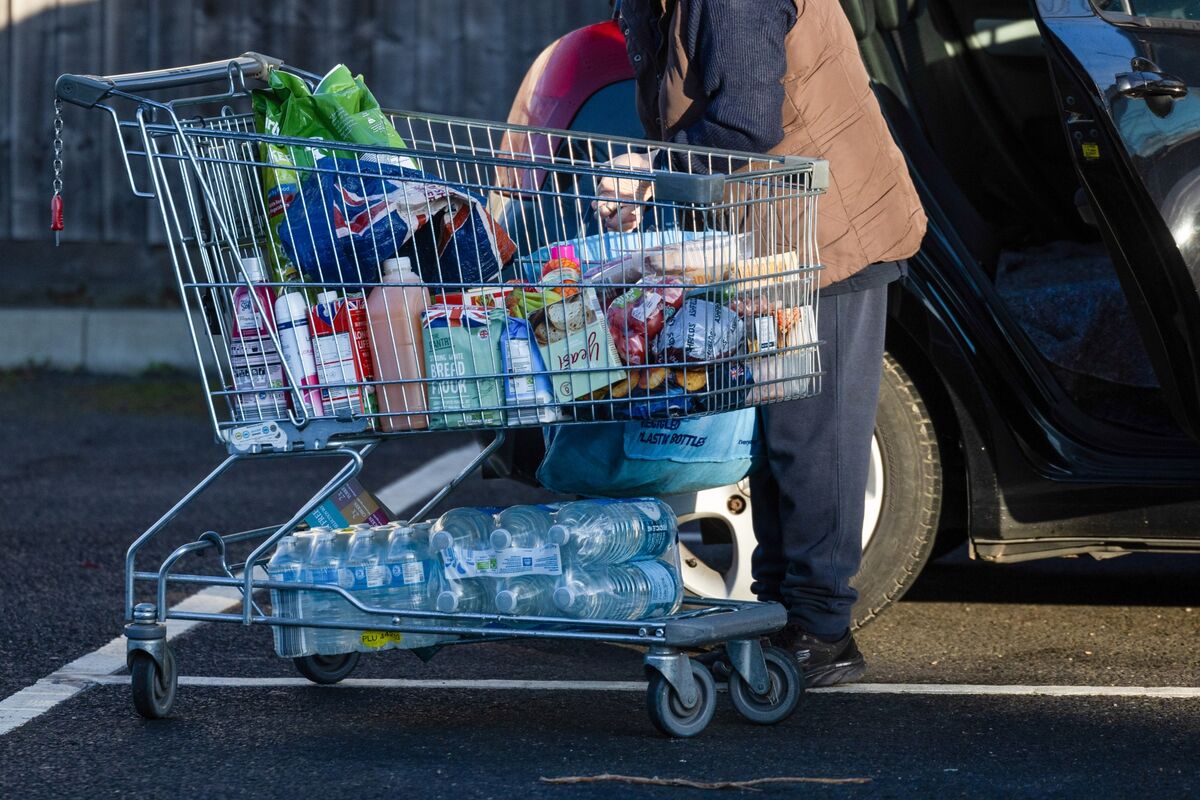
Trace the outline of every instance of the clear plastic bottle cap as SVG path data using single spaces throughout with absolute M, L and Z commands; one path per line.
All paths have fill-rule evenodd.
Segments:
M 415 532 L 414 528 L 407 526 L 395 526 L 390 529 L 390 538 L 411 538 Z
M 260 282 L 265 281 L 265 270 L 264 265 L 261 259 L 257 257 L 243 257 L 241 262 L 243 269 L 250 281 L 255 282 Z
M 505 549 L 511 546 L 513 537 L 507 529 L 502 528 L 498 528 L 491 533 L 490 540 L 493 549 L 500 550 Z
M 393 276 L 399 276 L 406 272 L 412 272 L 411 261 L 407 256 L 386 259 L 382 265 L 382 273 L 384 277 Z
M 317 304 L 321 305 L 322 304 L 327 305 L 336 303 L 339 298 L 339 292 L 336 290 L 327 290 L 317 294 L 316 299 Z
M 568 541 L 570 537 L 569 531 L 564 525 L 558 524 L 554 524 L 548 528 L 547 534 L 550 542 L 560 545 L 565 545 Z
M 576 597 L 576 593 L 572 587 L 568 586 L 559 586 L 554 590 L 553 599 L 556 605 L 561 609 L 566 610 L 570 608 L 574 605 Z
M 516 606 L 517 596 L 512 590 L 502 590 L 496 594 L 495 602 L 497 610 L 501 613 L 513 613 Z
M 433 549 L 439 551 L 447 549 L 452 545 L 453 541 L 452 537 L 448 531 L 440 530 L 433 534 L 430 539 L 430 544 Z
M 436 603 L 436 607 L 439 612 L 446 613 L 452 613 L 458 610 L 458 598 L 452 592 L 446 591 L 442 591 L 438 596 Z

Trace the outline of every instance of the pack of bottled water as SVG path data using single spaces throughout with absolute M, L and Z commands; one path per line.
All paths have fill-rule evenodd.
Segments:
M 493 595 L 489 609 L 501 615 L 636 620 L 672 614 L 680 608 L 683 592 L 677 544 L 677 521 L 671 507 L 655 498 L 628 500 L 585 500 L 555 505 L 525 505 L 499 509 L 459 508 L 446 513 L 433 524 L 430 545 L 442 558 L 448 592 L 469 592 L 471 597 Z M 454 610 L 453 602 L 448 599 L 443 610 Z
M 681 604 L 683 591 L 677 544 L 677 523 L 671 508 L 657 499 L 583 500 L 564 504 L 452 509 L 431 523 L 393 523 L 374 527 L 364 524 L 336 530 L 318 527 L 282 538 L 266 568 L 272 581 L 338 586 L 369 611 L 360 610 L 337 592 L 314 590 L 271 590 L 272 606 L 277 617 L 319 623 L 311 626 L 274 626 L 275 652 L 284 657 L 431 647 L 454 638 L 444 633 L 376 631 L 369 626 L 398 617 L 409 627 L 446 626 L 446 622 L 404 615 L 409 612 L 485 615 L 456 621 L 461 626 L 536 624 L 536 620 L 503 622 L 507 617 L 570 618 L 637 620 L 675 613 Z

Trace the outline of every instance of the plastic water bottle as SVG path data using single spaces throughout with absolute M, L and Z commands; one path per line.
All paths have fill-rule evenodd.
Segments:
M 445 512 L 432 526 L 430 534 L 430 547 L 435 552 L 448 550 L 452 547 L 461 550 L 479 550 L 487 548 L 494 523 L 494 516 L 486 510 L 474 508 L 456 508 Z
M 656 558 L 666 552 L 675 539 L 677 528 L 676 518 L 670 507 L 656 499 L 626 500 L 584 500 L 566 504 L 556 515 L 556 524 L 549 529 L 550 540 L 567 549 L 568 557 L 582 565 L 615 564 L 638 558 Z
M 442 580 L 436 603 L 437 610 L 444 613 L 494 613 L 495 581 L 489 578 L 469 578 L 458 580 Z M 478 621 L 468 620 L 465 624 L 478 625 Z
M 548 575 L 524 575 L 500 580 L 495 598 L 496 609 L 499 613 L 520 616 L 559 616 L 553 598 L 556 587 L 556 578 Z
M 349 574 L 350 584 L 348 588 L 359 602 L 371 607 L 387 607 L 392 576 L 384 561 L 387 551 L 387 527 L 377 530 L 366 524 L 355 525 L 350 541 L 345 572 Z M 371 631 L 352 631 L 355 649 L 365 652 L 374 652 L 396 646 L 391 638 Z M 351 617 L 364 626 L 389 621 L 388 617 L 363 612 L 355 608 Z
M 349 536 L 325 529 L 314 533 L 310 555 L 305 567 L 306 582 L 320 585 L 337 586 L 342 583 Z M 308 616 L 315 621 L 330 623 L 344 622 L 353 623 L 354 608 L 336 593 L 325 591 L 309 591 L 304 599 Z M 315 650 L 318 654 L 331 655 L 348 652 L 354 649 L 355 632 L 331 628 L 312 628 Z
M 577 567 L 566 571 L 560 579 L 553 595 L 555 604 L 563 614 L 576 618 L 634 620 L 664 616 L 675 612 L 681 603 L 683 590 L 679 575 L 667 564 L 658 560 L 645 560 L 621 564 L 601 566 L 590 569 Z
M 553 514 L 558 508 L 553 505 L 520 505 L 507 508 L 499 512 L 495 518 L 496 529 L 490 534 L 490 541 L 493 548 L 499 551 L 510 547 L 525 548 L 534 548 L 543 546 L 549 542 L 549 530 L 554 524 Z
M 309 550 L 309 537 L 287 536 L 280 540 L 267 566 L 270 581 L 300 583 L 304 576 L 304 564 Z M 310 629 L 291 626 L 273 626 L 275 649 L 278 656 L 285 657 L 295 657 L 311 654 Z M 301 619 L 300 592 L 272 589 L 270 593 L 272 607 L 276 616 L 286 619 Z
M 418 626 L 433 624 L 428 620 L 403 618 L 403 611 L 433 611 L 433 587 L 437 586 L 435 570 L 437 565 L 430 558 L 426 544 L 417 538 L 418 531 L 412 526 L 397 526 L 390 529 L 385 560 L 386 568 L 390 574 L 390 587 L 386 605 L 397 612 L 404 623 Z M 434 634 L 404 633 L 401 646 L 410 649 L 430 646 L 442 640 Z

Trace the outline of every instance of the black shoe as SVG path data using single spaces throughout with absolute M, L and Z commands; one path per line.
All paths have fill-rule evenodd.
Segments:
M 835 642 L 827 642 L 805 632 L 796 625 L 789 625 L 771 637 L 771 643 L 794 653 L 805 676 L 806 688 L 826 687 L 854 681 L 862 677 L 866 670 L 866 661 L 849 632 L 841 639 Z

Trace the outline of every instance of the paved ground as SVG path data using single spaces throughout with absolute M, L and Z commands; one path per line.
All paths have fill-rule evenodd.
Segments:
M 643 693 L 632 690 L 320 688 L 283 682 L 268 687 L 182 686 L 173 718 L 149 724 L 133 715 L 126 685 L 95 685 L 0 739 L 0 797 L 130 796 L 381 797 L 415 789 L 423 797 L 578 797 L 707 795 L 711 792 L 615 785 L 547 786 L 538 778 L 613 773 L 710 781 L 782 776 L 870 778 L 865 785 L 793 785 L 768 788 L 766 794 L 829 797 L 970 796 L 1124 797 L 1152 791 L 1162 797 L 1200 796 L 1200 698 L 931 695 L 809 693 L 798 716 L 776 729 L 759 729 L 742 722 L 724 700 L 712 725 L 699 739 L 678 743 L 657 737 L 645 716 Z M 190 386 L 169 378 L 127 383 L 77 376 L 0 376 L 0 417 L 7 456 L 0 465 L 0 546 L 7 548 L 10 578 L 0 583 L 0 698 L 6 697 L 109 641 L 120 632 L 122 552 L 129 541 L 220 459 Z M 872 683 L 1117 686 L 1200 686 L 1200 558 L 1129 557 L 1101 563 L 1083 559 L 1005 566 L 972 563 L 960 552 L 930 566 L 910 596 L 861 635 Z M 365 658 L 355 678 L 637 681 L 640 656 L 627 648 L 525 642 L 448 650 L 427 664 L 401 652 Z M 175 525 L 174 545 L 210 527 L 225 532 L 279 519 L 332 471 L 332 465 L 276 464 L 246 468 Z M 184 677 L 293 678 L 290 665 L 273 657 L 267 631 L 209 624 L 185 634 L 175 647 Z M 463 443 L 453 437 L 418 437 L 383 447 L 368 463 L 364 483 L 378 487 Z M 536 498 L 534 490 L 475 479 L 460 489 L 451 502 L 482 504 Z

